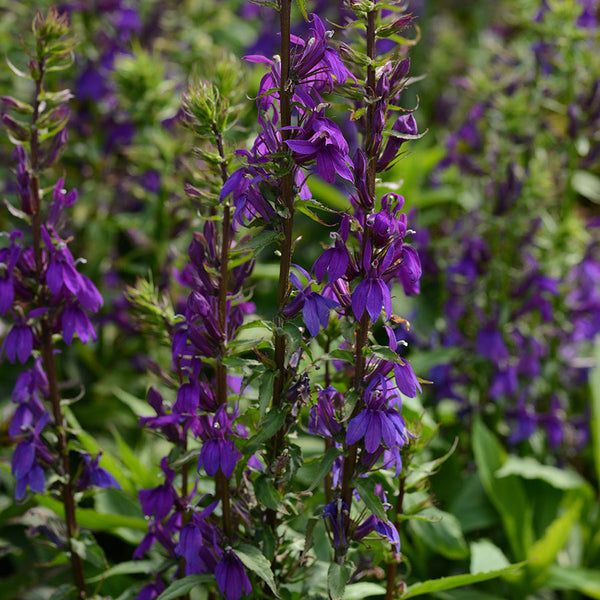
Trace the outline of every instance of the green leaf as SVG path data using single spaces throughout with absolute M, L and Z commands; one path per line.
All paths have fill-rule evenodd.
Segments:
M 290 355 L 294 353 L 299 347 L 302 341 L 302 332 L 298 326 L 292 323 L 286 323 L 283 328 L 283 332 L 287 340 L 286 349 L 286 354 Z
M 155 561 L 147 560 L 127 561 L 116 565 L 108 569 L 102 573 L 86 580 L 89 583 L 95 583 L 114 576 L 154 572 L 156 568 L 157 564 Z
M 134 395 L 119 387 L 115 386 L 110 389 L 110 392 L 128 408 L 132 413 L 138 417 L 143 416 L 154 416 L 157 415 L 150 405 L 145 399 L 141 399 Z
M 430 580 L 411 585 L 400 598 L 405 599 L 423 595 L 435 592 L 457 588 L 496 578 L 515 571 L 523 566 L 526 562 L 520 562 L 504 568 L 482 573 L 457 575 Z
M 328 589 L 331 600 L 344 600 L 344 593 L 346 585 L 352 573 L 352 568 L 346 563 L 341 565 L 335 562 L 331 562 L 329 568 L 327 577 Z
M 355 362 L 355 356 L 353 352 L 349 350 L 339 349 L 335 349 L 330 352 L 328 356 L 334 360 L 339 360 L 351 363 Z
M 488 528 L 499 524 L 499 516 L 494 508 L 489 501 L 483 488 L 479 477 L 477 473 L 473 473 L 461 481 L 461 488 L 450 507 L 450 512 L 456 516 L 460 522 L 463 533 L 467 533 L 475 530 Z
M 280 232 L 273 230 L 264 230 L 259 233 L 250 237 L 249 239 L 236 246 L 232 254 L 245 252 L 251 250 L 257 251 L 266 247 L 275 241 L 280 237 Z
M 563 503 L 565 511 L 549 525 L 543 536 L 532 545 L 528 551 L 529 564 L 527 568 L 527 583 L 535 589 L 544 585 L 548 569 L 567 542 L 573 527 L 579 518 L 585 502 L 581 495 L 571 492 L 565 496 Z
M 373 355 L 384 360 L 397 364 L 402 365 L 406 364 L 406 361 L 401 358 L 397 353 L 392 350 L 387 346 L 379 345 L 373 345 L 366 350 Z
M 265 475 L 261 475 L 254 481 L 254 487 L 257 500 L 272 510 L 278 510 L 281 499 L 270 479 Z
M 485 427 L 480 418 L 476 418 L 473 425 L 472 432 L 473 451 L 480 479 L 488 497 L 498 512 L 500 516 L 514 556 L 521 559 L 526 558 L 528 549 L 533 541 L 532 516 L 532 506 L 519 479 L 513 475 L 501 478 L 496 477 L 497 472 L 507 460 L 507 453 L 491 432 Z
M 97 543 L 93 536 L 90 532 L 82 532 L 79 538 L 71 538 L 71 545 L 74 551 L 83 560 L 101 569 L 105 569 L 107 566 L 106 558 L 103 550 Z
M 317 177 L 312 177 L 307 181 L 313 197 L 318 198 L 325 204 L 337 210 L 343 210 L 348 211 L 351 207 L 348 197 L 332 184 L 329 184 Z
M 573 173 L 571 180 L 571 185 L 574 191 L 589 200 L 596 203 L 600 203 L 600 178 L 589 171 L 578 170 Z
M 383 131 L 383 135 L 385 135 L 397 138 L 404 140 L 416 140 L 420 139 L 426 135 L 429 130 L 427 129 L 421 133 L 415 134 L 411 134 L 403 133 L 390 129 Z
M 302 15 L 305 21 L 308 21 L 308 17 L 305 4 L 305 0 L 297 0 L 298 5 Z
M 235 548 L 235 552 L 243 564 L 262 579 L 269 587 L 275 596 L 279 598 L 275 581 L 271 568 L 270 563 L 258 548 L 246 544 L 242 544 Z
M 370 479 L 364 478 L 358 478 L 354 480 L 354 486 L 358 492 L 362 500 L 372 513 L 376 515 L 381 521 L 388 521 L 388 518 L 381 501 L 374 491 L 375 482 Z
M 437 459 L 425 463 L 417 466 L 411 466 L 410 470 L 407 475 L 405 485 L 407 489 L 412 486 L 414 486 L 426 479 L 438 471 L 439 467 L 452 455 L 456 448 L 458 443 L 458 438 L 455 438 L 453 445 L 447 453 Z
M 170 584 L 155 600 L 172 600 L 184 596 L 197 586 L 203 583 L 214 582 L 214 575 L 202 574 L 204 575 L 190 575 L 177 580 Z
M 5 58 L 9 68 L 13 73 L 22 78 L 27 79 L 32 79 L 32 77 L 27 73 L 17 68 L 10 60 L 6 55 Z
M 473 574 L 506 568 L 510 563 L 500 548 L 487 539 L 482 539 L 470 544 L 471 561 L 470 562 L 470 572 Z
M 306 491 L 311 491 L 323 481 L 327 473 L 329 473 L 334 462 L 341 453 L 340 449 L 331 446 L 326 452 L 320 462 L 317 470 L 314 474 L 312 482 L 310 486 Z
M 386 592 L 386 588 L 382 585 L 369 582 L 360 582 L 352 584 L 346 586 L 343 597 L 344 600 L 361 600 L 364 598 L 375 596 L 383 596 Z
M 101 513 L 95 510 L 87 508 L 77 508 L 76 513 L 77 522 L 80 526 L 98 531 L 103 531 L 112 532 L 117 528 L 122 527 L 140 531 L 147 532 L 148 526 L 148 522 L 142 518 L 113 514 Z M 37 503 L 50 509 L 64 519 L 64 507 L 62 502 L 49 497 L 36 494 L 35 499 Z
M 591 412 L 591 419 L 590 426 L 594 461 L 596 473 L 596 480 L 600 483 L 600 335 L 596 339 L 594 351 L 595 365 L 591 371 L 590 378 Z
M 556 489 L 566 490 L 584 488 L 589 484 L 575 471 L 564 469 L 560 469 L 555 467 L 542 464 L 532 457 L 525 457 L 509 456 L 502 466 L 494 475 L 498 478 L 503 478 L 512 475 L 517 475 L 526 479 L 539 479 L 546 482 Z
M 419 520 L 411 520 L 408 526 L 414 534 L 420 538 L 426 545 L 434 551 L 452 560 L 461 560 L 468 557 L 469 550 L 461 530 L 459 521 L 454 515 L 440 510 L 434 507 L 429 507 L 420 514 L 428 518 Z
M 272 409 L 267 415 L 263 423 L 256 434 L 249 439 L 243 446 L 241 449 L 244 454 L 252 454 L 257 451 L 261 443 L 275 435 L 284 422 L 286 414 L 286 410 L 280 410 Z
M 69 600 L 75 596 L 76 591 L 74 585 L 68 584 L 63 584 L 58 587 L 51 596 L 49 600 Z M 12 594 L 10 597 L 13 598 Z
M 273 384 L 276 373 L 275 371 L 268 370 L 263 373 L 259 386 L 259 420 L 262 421 L 268 407 L 273 394 Z
M 600 572 L 596 570 L 587 569 L 555 565 L 551 565 L 546 578 L 545 585 L 551 589 L 560 590 L 574 590 L 579 592 L 589 598 L 600 599 Z
M 117 430 L 114 426 L 110 426 L 110 428 L 115 440 L 122 460 L 129 470 L 133 481 L 136 485 L 138 489 L 145 489 L 157 486 L 157 479 L 154 471 L 142 463 L 135 451 L 131 448 L 129 444 L 125 442 Z

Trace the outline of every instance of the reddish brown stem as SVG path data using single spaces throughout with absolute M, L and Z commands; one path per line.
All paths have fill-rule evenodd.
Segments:
M 41 321 L 42 358 L 49 385 L 49 390 L 52 412 L 57 435 L 57 449 L 59 453 L 63 479 L 61 486 L 61 493 L 65 516 L 68 548 L 73 576 L 78 598 L 83 599 L 88 598 L 81 558 L 73 549 L 72 539 L 77 538 L 78 533 L 72 476 L 64 416 L 62 411 L 51 330 L 46 317 Z M 45 70 L 45 59 L 38 60 L 39 76 L 36 80 L 30 144 L 31 168 L 30 188 L 33 212 L 32 219 L 32 231 L 36 268 L 39 280 L 44 281 L 43 272 L 41 229 L 41 199 L 39 179 L 39 140 L 37 128 L 40 106 L 40 98 Z
M 287 379 L 285 359 L 286 347 L 286 340 L 282 330 L 284 323 L 284 318 L 282 313 L 288 294 L 288 284 L 291 267 L 293 238 L 294 200 L 293 173 L 290 169 L 281 179 L 281 201 L 287 213 L 283 220 L 282 226 L 284 239 L 280 249 L 281 254 L 277 298 L 277 311 L 275 319 L 274 357 L 277 373 L 274 379 L 272 405 L 274 409 L 281 406 Z M 291 110 L 290 93 L 288 85 L 290 68 L 290 42 L 291 0 L 281 0 L 280 7 L 281 51 L 281 82 L 279 91 L 280 109 L 280 126 L 283 143 L 288 137 L 290 132 L 284 128 L 291 125 Z M 271 464 L 279 456 L 284 439 L 284 430 L 280 429 L 271 441 L 268 457 Z M 269 510 L 267 516 L 270 527 L 275 530 L 275 511 Z M 287 147 L 282 144 L 282 151 Z
M 220 350 L 216 366 L 216 391 L 217 401 L 220 406 L 227 403 L 227 368 L 224 362 L 227 351 L 227 300 L 229 280 L 229 255 L 231 243 L 231 212 L 229 204 L 224 204 L 223 219 L 221 237 L 218 310 L 219 328 L 221 335 Z M 227 538 L 231 538 L 232 533 L 229 480 L 220 470 L 217 474 L 215 483 L 217 496 L 221 498 L 223 530 Z M 221 159 L 221 176 L 223 184 L 227 181 L 228 175 L 221 135 L 214 125 L 213 129 L 218 149 Z
M 398 560 L 393 560 L 392 562 L 388 563 L 387 568 L 386 591 L 385 600 L 394 600 L 396 593 L 396 581 L 398 565 Z M 398 494 L 396 500 L 394 523 L 398 531 L 400 527 L 400 522 L 399 515 L 401 515 L 403 511 L 403 501 L 405 490 L 405 483 L 406 479 L 403 475 L 400 479 Z
M 363 145 L 368 158 L 366 178 L 367 188 L 371 198 L 375 199 L 375 188 L 377 153 L 373 151 L 372 147 L 375 106 L 374 101 L 376 84 L 374 63 L 375 59 L 375 35 L 377 15 L 376 11 L 367 12 L 366 35 L 367 56 L 370 60 L 367 70 L 365 89 L 367 96 L 367 109 Z M 355 391 L 359 396 L 350 418 L 357 416 L 364 407 L 364 401 L 362 397 L 362 384 L 365 373 L 365 359 L 363 351 L 367 344 L 371 321 L 366 310 L 360 320 L 355 340 L 355 369 L 353 386 Z M 358 451 L 358 443 L 347 447 L 343 468 L 341 497 L 346 504 L 349 513 L 351 508 L 353 493 L 352 480 L 355 471 Z M 364 255 L 367 242 L 371 234 L 368 224 L 368 214 L 365 214 L 362 240 L 361 261 Z M 350 524 L 347 519 L 347 528 Z

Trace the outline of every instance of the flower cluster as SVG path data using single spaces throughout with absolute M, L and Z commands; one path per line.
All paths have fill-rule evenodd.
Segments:
M 446 154 L 435 176 L 443 183 L 471 189 L 482 200 L 452 223 L 440 225 L 456 242 L 451 249 L 431 246 L 433 261 L 437 263 L 439 281 L 435 289 L 444 289 L 444 322 L 435 343 L 454 352 L 452 361 L 436 366 L 430 377 L 436 381 L 436 398 L 457 400 L 460 415 L 490 400 L 511 444 L 528 440 L 539 430 L 545 432 L 549 447 L 572 453 L 581 449 L 587 441 L 585 386 L 588 363 L 582 359 L 599 329 L 600 304 L 597 297 L 598 237 L 593 221 L 587 228 L 572 209 L 587 191 L 577 183 L 598 170 L 598 148 L 594 132 L 598 120 L 596 75 L 589 72 L 568 86 L 564 86 L 565 55 L 550 35 L 553 27 L 563 17 L 543 2 L 536 16 L 536 44 L 525 33 L 508 43 L 503 56 L 490 58 L 498 85 L 492 93 L 478 90 L 475 74 L 469 83 L 476 101 L 459 112 L 468 115 L 448 137 Z M 583 62 L 598 28 L 588 17 L 591 3 L 569 8 L 572 21 L 565 32 L 573 41 L 573 50 Z M 516 107 L 534 104 L 539 93 L 552 98 L 568 117 L 562 130 L 552 126 L 553 111 L 542 111 L 533 119 L 516 119 Z M 563 258 L 548 260 L 545 247 L 566 249 Z M 562 157 L 556 153 L 557 142 L 569 139 Z M 525 67 L 515 76 L 516 56 Z M 570 228 L 554 225 L 568 222 Z M 475 358 L 466 362 L 465 353 Z M 525 128 L 516 124 L 528 122 Z
M 91 456 L 70 439 L 67 433 L 55 357 L 57 340 L 71 346 L 76 336 L 84 343 L 97 338 L 89 315 L 99 312 L 103 300 L 94 283 L 79 270 L 84 261 L 75 259 L 69 248 L 72 239 L 66 232 L 67 212 L 77 201 L 77 191 L 66 191 L 63 176 L 47 191 L 42 186 L 43 172 L 52 166 L 67 141 L 66 125 L 69 115 L 70 91 L 52 92 L 44 88 L 47 71 L 67 69 L 74 44 L 67 18 L 52 8 L 45 17 L 37 13 L 32 25 L 36 43 L 28 75 L 13 67 L 16 74 L 35 81 L 35 93 L 32 106 L 11 97 L 3 97 L 2 121 L 15 148 L 13 153 L 19 206 L 9 205 L 10 213 L 21 221 L 21 229 L 14 229 L 7 237 L 9 244 L 1 249 L 0 315 L 12 322 L 12 327 L 4 339 L 0 354 L 11 363 L 31 364 L 17 378 L 11 397 L 16 407 L 9 429 L 9 435 L 17 445 L 12 458 L 12 471 L 16 480 L 15 499 L 24 500 L 28 490 L 42 494 L 46 491 L 47 472 L 57 474 L 66 523 L 66 539 L 57 546 L 69 552 L 75 583 L 80 597 L 85 597 L 86 591 L 81 558 L 73 549 L 78 532 L 74 500 L 75 492 L 96 488 L 121 487 L 113 475 L 99 465 L 100 455 Z M 30 122 L 21 121 L 22 115 L 30 116 Z
M 163 578 L 212 573 L 224 598 L 235 600 L 253 588 L 245 568 L 257 566 L 248 559 L 248 544 L 260 543 L 279 577 L 293 568 L 293 555 L 275 556 L 272 544 L 284 544 L 278 525 L 286 513 L 278 508 L 302 459 L 290 438 L 301 431 L 305 406 L 310 403 L 308 432 L 323 438 L 326 448 L 336 452 L 326 478 L 327 508 L 321 514 L 331 533 L 336 562 L 343 562 L 352 545 L 374 531 L 399 550 L 399 536 L 394 514 L 355 517 L 350 508 L 361 478 L 381 466 L 400 476 L 403 450 L 413 437 L 401 415 L 403 394 L 413 397 L 422 388 L 409 363 L 397 354 L 401 333 L 394 330 L 393 296 L 402 289 L 406 295 L 419 294 L 420 260 L 410 242 L 403 197 L 395 193 L 377 194 L 375 179 L 395 163 L 405 141 L 420 137 L 413 113 L 400 107 L 402 90 L 408 85 L 409 59 L 382 58 L 376 70 L 374 54 L 365 72 L 352 73 L 318 15 L 310 14 L 306 39 L 289 33 L 289 3 L 283 3 L 279 13 L 282 29 L 281 54 L 272 58 L 250 54 L 245 60 L 268 67 L 260 82 L 256 102 L 259 131 L 250 149 L 237 150 L 233 158 L 226 153 L 218 114 L 229 112 L 217 90 L 206 84 L 197 85 L 185 100 L 184 113 L 194 132 L 219 152 L 197 151 L 221 181 L 220 186 L 188 187 L 196 198 L 213 198 L 207 205 L 202 233 L 195 234 L 188 251 L 190 261 L 178 278 L 190 290 L 183 314 L 172 334 L 172 362 L 180 383 L 171 407 L 154 388 L 147 397 L 157 416 L 143 418 L 140 423 L 161 432 L 177 450 L 161 462 L 165 483 L 139 493 L 144 513 L 150 519 L 149 532 L 135 553 L 138 559 L 158 541 L 171 559 L 159 579 L 143 589 L 138 598 L 148 598 L 165 584 Z M 325 207 L 313 198 L 309 185 L 313 177 L 344 188 L 349 210 L 338 218 L 337 231 L 311 268 L 293 262 L 295 213 L 302 208 L 322 223 L 309 208 Z M 265 322 L 247 322 L 257 308 L 247 299 L 256 250 L 278 241 L 279 277 L 272 339 L 259 341 L 248 358 L 249 345 L 238 338 L 241 327 Z M 362 147 L 349 143 L 328 101 L 334 89 L 353 98 Z M 368 21 L 369 49 L 376 38 L 374 23 L 380 16 L 385 31 L 397 32 L 411 24 L 409 15 L 381 17 L 379 9 L 357 10 L 356 19 Z M 338 346 L 345 359 L 327 364 L 325 377 L 316 369 L 308 346 L 313 343 L 327 350 Z M 190 443 L 199 475 L 214 479 L 213 492 L 203 497 L 189 479 Z M 388 344 L 379 350 L 369 341 L 376 329 L 388 335 Z M 263 427 L 249 440 L 246 425 L 256 426 L 256 416 Z M 341 338 L 341 328 L 354 332 L 352 341 Z M 252 400 L 252 383 L 258 379 L 258 399 Z M 379 489 L 375 497 L 386 505 L 385 490 Z M 231 402 L 232 394 L 240 394 L 240 402 Z M 229 173 L 233 160 L 239 165 Z

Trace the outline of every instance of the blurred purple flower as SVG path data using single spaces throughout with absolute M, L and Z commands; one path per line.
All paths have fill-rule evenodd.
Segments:
M 77 490 L 85 490 L 91 487 L 121 489 L 120 485 L 113 475 L 105 469 L 99 466 L 99 461 L 102 454 L 100 451 L 97 456 L 92 459 L 88 454 L 82 454 L 85 464 L 83 471 L 77 482 Z
M 18 319 L 4 340 L 0 352 L 0 357 L 4 354 L 10 363 L 14 364 L 18 360 L 22 365 L 26 362 L 32 353 L 34 344 L 34 336 L 30 327 L 22 319 Z
M 161 461 L 161 468 L 165 476 L 165 483 L 154 488 L 148 489 L 143 489 L 138 492 L 138 497 L 141 504 L 144 515 L 149 516 L 153 516 L 159 521 L 166 517 L 172 509 L 176 500 L 177 494 L 173 486 L 173 482 L 176 472 L 168 467 L 168 460 L 165 456 Z

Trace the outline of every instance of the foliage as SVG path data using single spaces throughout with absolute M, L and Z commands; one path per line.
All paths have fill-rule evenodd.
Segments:
M 2 5 L 0 47 L 9 67 L 0 72 L 2 90 L 1 189 L 0 314 L 2 414 L 5 432 L 0 460 L 1 598 L 301 598 L 599 598 L 598 480 L 600 423 L 597 334 L 600 327 L 598 204 L 598 2 L 570 0 L 483 3 L 327 1 L 66 2 L 56 10 L 41 0 Z

